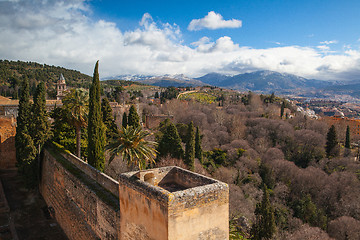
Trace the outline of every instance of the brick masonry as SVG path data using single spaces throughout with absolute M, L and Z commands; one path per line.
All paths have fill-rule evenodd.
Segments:
M 0 169 L 5 169 L 14 168 L 16 164 L 15 142 L 15 138 L 16 130 L 15 123 L 13 118 L 1 117 L 0 118 Z
M 42 160 L 42 171 L 40 187 L 40 191 L 52 213 L 66 234 L 70 239 L 118 239 L 119 221 L 120 220 L 118 198 L 107 189 L 90 177 L 69 161 L 64 158 L 63 154 L 58 153 L 52 148 L 48 148 L 44 150 L 44 156 Z M 91 169 L 96 173 L 97 169 Z M 107 179 L 113 181 L 117 184 L 115 180 Z
M 229 240 L 229 190 L 228 185 L 213 179 L 176 167 L 166 167 L 121 174 L 118 182 L 93 168 L 75 156 L 54 145 L 50 145 L 44 151 L 41 164 L 41 177 L 40 190 L 52 214 L 70 239 L 86 239 L 157 240 Z

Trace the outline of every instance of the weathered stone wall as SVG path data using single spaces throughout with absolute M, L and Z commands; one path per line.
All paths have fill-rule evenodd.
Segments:
M 58 222 L 66 234 L 70 239 L 119 239 L 119 223 L 120 219 L 119 210 L 119 200 L 114 193 L 118 193 L 118 190 L 114 190 L 113 186 L 118 186 L 117 182 L 102 174 L 71 154 L 60 153 L 59 150 L 52 147 L 47 147 L 44 151 L 44 155 L 42 162 L 40 190 L 47 204 Z
M 169 214 L 168 218 L 169 226 L 168 228 L 169 234 L 168 240 L 225 240 L 229 239 L 229 195 L 228 188 L 226 187 L 215 184 L 216 186 L 212 185 L 196 187 L 173 193 L 174 197 L 173 201 L 169 202 Z
M 152 239 L 183 240 L 229 240 L 229 190 L 228 185 L 207 177 L 176 167 L 165 167 L 137 172 L 133 172 L 121 174 L 119 178 L 119 193 L 120 205 L 121 225 L 120 229 L 124 239 L 141 239 L 145 240 Z M 160 187 L 169 183 L 173 188 Z M 151 174 L 155 178 L 147 181 L 147 177 Z M 136 238 L 131 238 L 131 236 L 136 236 Z
M 120 184 L 120 222 L 121 240 L 131 240 L 135 239 L 140 240 L 168 240 L 168 220 L 167 203 L 164 201 L 157 201 L 155 196 L 152 195 L 151 192 L 141 191 L 135 191 L 132 187 L 125 184 Z
M 70 239 L 110 239 L 133 240 L 224 240 L 228 240 L 229 194 L 228 185 L 207 177 L 176 167 L 167 167 L 120 174 L 118 182 L 93 168 L 75 156 L 61 149 L 53 145 L 45 148 L 41 164 L 41 173 L 40 190 L 51 212 Z
M 0 169 L 2 169 L 15 168 L 16 164 L 15 138 L 16 130 L 14 119 L 12 118 L 1 117 L 0 120 Z

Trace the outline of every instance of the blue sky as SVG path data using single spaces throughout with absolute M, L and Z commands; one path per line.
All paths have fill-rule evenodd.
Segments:
M 280 0 L 274 1 L 248 0 L 236 1 L 232 0 L 212 1 L 185 1 L 181 0 L 167 1 L 125 1 L 93 0 L 91 4 L 93 8 L 93 17 L 99 19 L 104 19 L 115 22 L 120 29 L 130 30 L 135 28 L 145 12 L 149 13 L 155 21 L 175 23 L 180 27 L 183 33 L 184 41 L 188 44 L 195 41 L 205 35 L 216 39 L 225 35 L 230 36 L 236 43 L 257 48 L 270 47 L 277 43 L 285 45 L 298 45 L 302 46 L 317 45 L 321 42 L 336 39 L 341 44 L 358 44 L 357 40 L 360 38 L 360 30 L 355 27 L 360 26 L 360 1 L 352 0 L 340 1 L 326 0 L 321 1 L 317 0 L 289 1 Z M 204 17 L 209 11 L 214 11 L 220 14 L 226 19 L 241 19 L 244 25 L 237 29 L 226 29 L 195 31 L 197 32 L 187 31 L 187 27 L 191 20 Z
M 309 78 L 328 80 L 347 80 L 360 79 L 360 1 L 351 0 L 341 1 L 330 0 L 276 1 L 245 0 L 199 1 L 147 1 L 123 0 L 119 1 L 101 0 L 0 0 L 0 55 L 1 59 L 33 61 L 75 69 L 91 75 L 95 61 L 100 59 L 100 73 L 102 77 L 126 74 L 145 74 L 150 75 L 173 74 L 184 74 L 195 78 L 210 72 L 217 72 L 225 74 L 235 74 L 260 70 L 270 70 L 294 74 Z

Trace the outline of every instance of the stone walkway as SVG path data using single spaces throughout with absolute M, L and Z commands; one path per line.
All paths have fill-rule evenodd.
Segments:
M 0 170 L 0 178 L 2 185 L 2 190 L 0 185 L 0 240 L 14 239 L 25 240 L 57 240 L 68 239 L 54 218 L 51 218 L 45 202 L 39 193 L 35 191 L 29 191 L 24 188 L 21 179 L 18 175 L 16 170 Z

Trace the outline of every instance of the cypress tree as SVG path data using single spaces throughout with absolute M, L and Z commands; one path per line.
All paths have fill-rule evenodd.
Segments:
M 48 120 L 48 115 L 46 109 L 46 97 L 45 86 L 44 82 L 40 82 L 37 87 L 35 93 L 34 98 L 34 102 L 32 112 L 33 112 L 32 116 L 31 127 L 31 134 L 34 144 L 36 148 L 42 148 L 43 144 L 45 143 L 49 136 L 50 130 L 50 124 Z
M 118 130 L 117 126 L 114 120 L 112 113 L 113 113 L 112 110 L 111 106 L 110 106 L 108 98 L 103 98 L 101 104 L 102 113 L 103 119 L 103 123 L 105 124 L 106 128 L 106 135 L 107 139 L 110 139 L 117 135 L 119 133 Z
M 130 126 L 134 127 L 132 128 L 136 128 L 140 127 L 140 119 L 136 109 L 134 105 L 131 105 L 129 112 L 127 124 Z
M 350 149 L 350 129 L 348 125 L 346 131 L 345 147 L 346 148 Z
M 195 156 L 202 164 L 203 162 L 203 153 L 201 143 L 201 138 L 200 134 L 199 127 L 196 127 L 195 142 Z
M 28 130 L 30 126 L 31 118 L 31 108 L 28 79 L 24 78 L 22 84 L 18 110 L 17 123 L 15 139 L 17 165 L 20 173 L 22 172 L 23 164 L 25 161 L 29 162 L 35 159 L 35 156 L 29 155 L 26 149 L 33 147 L 33 142 L 30 136 Z M 30 141 L 26 136 L 26 140 L 23 135 L 26 135 L 30 137 Z
M 270 239 L 272 238 L 276 231 L 276 226 L 275 222 L 274 209 L 270 202 L 269 197 L 269 193 L 267 188 L 265 184 L 264 187 L 264 192 L 263 197 L 261 203 L 257 203 L 255 211 L 256 219 L 251 229 L 251 233 L 252 237 L 251 238 L 255 240 Z
M 285 106 L 285 101 L 283 101 L 281 106 L 281 110 L 280 117 L 283 118 Z
M 157 149 L 159 153 L 158 155 L 159 157 L 163 157 L 169 155 L 172 157 L 177 158 L 183 158 L 184 154 L 184 152 L 181 145 L 181 139 L 178 133 L 177 129 L 173 123 L 170 123 L 166 129 L 166 130 L 160 141 Z
M 16 150 L 18 151 L 21 147 L 22 146 L 18 145 L 20 142 L 20 135 L 24 129 L 25 127 L 29 128 L 31 120 L 30 121 L 31 113 L 31 107 L 29 89 L 29 85 L 28 80 L 24 78 L 20 92 L 21 92 L 20 97 L 18 110 L 17 123 L 15 139 Z M 20 160 L 17 155 L 18 162 Z
M 274 103 L 275 99 L 275 96 L 273 91 L 272 94 L 271 94 L 269 102 L 272 103 Z
M 127 118 L 128 120 L 127 115 L 125 111 L 122 118 L 122 127 L 125 128 L 126 128 L 128 124 L 127 120 Z
M 185 152 L 185 157 L 184 162 L 188 165 L 191 170 L 194 170 L 195 149 L 195 135 L 194 128 L 192 120 L 188 125 L 186 141 Z
M 88 129 L 88 163 L 100 171 L 104 171 L 105 159 L 105 144 L 106 140 L 105 131 L 106 130 L 104 124 L 102 120 L 101 108 L 100 99 L 100 85 L 98 69 L 98 60 L 95 66 L 93 80 L 92 84 L 90 88 L 89 110 Z
M 334 125 L 332 125 L 329 129 L 328 133 L 327 134 L 326 151 L 327 157 L 334 157 L 338 155 L 339 153 L 337 137 L 336 132 Z
M 21 146 L 21 148 L 16 148 L 17 150 L 17 156 L 18 158 L 18 153 L 21 159 L 20 162 L 18 160 L 18 170 L 24 180 L 24 182 L 27 188 L 35 188 L 37 184 L 37 162 L 36 160 L 37 150 L 31 137 L 28 131 L 26 125 L 23 130 L 19 133 L 19 137 L 18 141 L 17 146 Z

